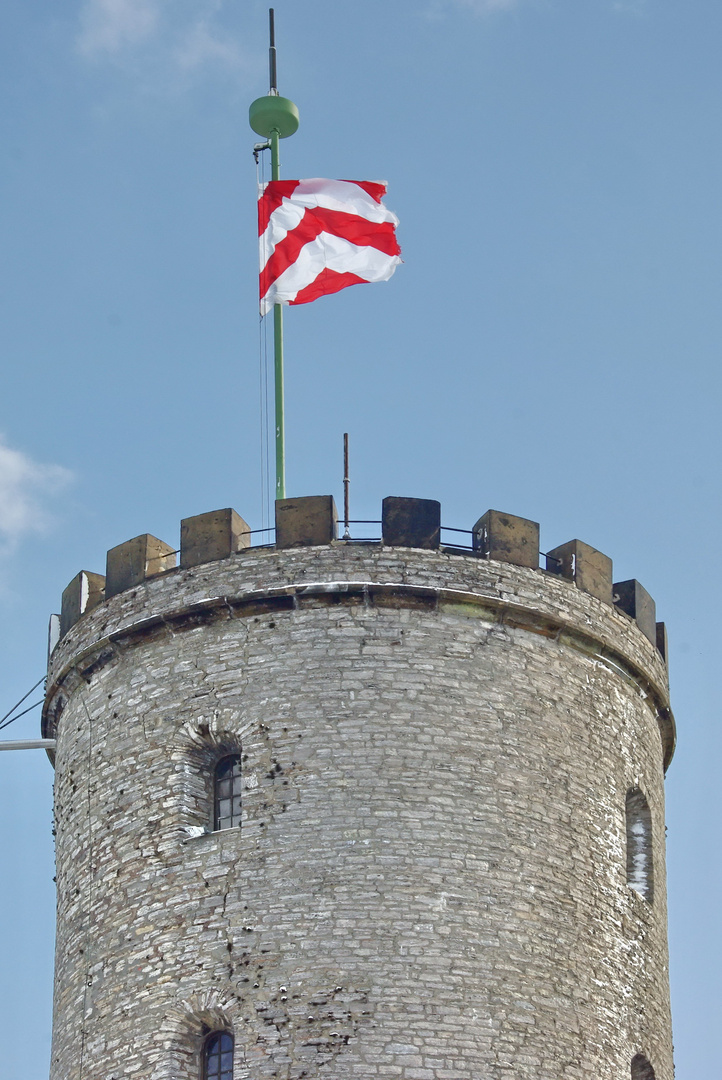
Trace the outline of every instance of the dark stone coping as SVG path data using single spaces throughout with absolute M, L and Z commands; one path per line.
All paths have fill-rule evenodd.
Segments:
M 139 619 L 98 640 L 75 656 L 59 673 L 47 691 L 42 720 L 43 738 L 55 738 L 54 722 L 47 707 L 72 674 L 87 683 L 95 672 L 112 660 L 117 645 L 130 645 L 156 631 L 171 628 L 177 630 L 224 618 L 240 618 L 318 605 L 360 604 L 381 607 L 399 607 L 486 618 L 491 622 L 545 636 L 594 658 L 637 687 L 653 708 L 659 726 L 663 752 L 663 766 L 666 771 L 673 757 L 676 741 L 675 723 L 664 689 L 652 683 L 640 666 L 635 665 L 621 651 L 609 647 L 591 634 L 585 634 L 564 620 L 523 605 L 469 591 L 399 583 L 347 582 L 342 581 L 287 585 L 266 589 L 249 591 L 239 596 L 218 595 L 162 614 Z

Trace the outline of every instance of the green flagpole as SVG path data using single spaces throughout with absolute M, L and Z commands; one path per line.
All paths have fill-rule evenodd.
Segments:
M 285 499 L 285 428 L 284 405 L 284 367 L 283 344 L 283 309 L 281 304 L 276 304 L 273 309 L 274 323 L 274 364 L 276 476 L 275 499 Z M 273 130 L 270 135 L 272 180 L 280 180 L 279 144 L 280 138 L 278 130 Z
M 274 10 L 269 8 L 270 47 L 269 52 L 269 76 L 270 86 L 268 95 L 255 100 L 250 106 L 249 120 L 252 130 L 268 140 L 271 152 L 272 181 L 280 180 L 279 139 L 290 137 L 298 129 L 299 119 L 298 109 L 292 101 L 279 95 L 277 85 Z M 276 472 L 275 499 L 285 499 L 285 433 L 284 400 L 283 329 L 282 305 L 276 304 L 273 309 L 274 321 L 275 448 Z

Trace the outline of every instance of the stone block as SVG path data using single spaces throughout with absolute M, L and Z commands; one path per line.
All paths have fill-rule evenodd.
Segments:
M 150 534 L 143 534 L 111 549 L 107 554 L 105 598 L 115 595 L 140 583 L 147 578 L 176 567 L 174 548 Z
M 578 588 L 612 605 L 612 560 L 601 552 L 581 541 L 575 539 L 553 549 L 546 555 L 546 570 L 575 582 Z
M 539 567 L 539 524 L 530 520 L 489 509 L 476 523 L 473 528 L 473 547 L 484 557 L 534 569 Z
M 310 496 L 293 499 L 275 500 L 276 547 L 281 548 L 326 545 L 337 539 L 337 513 L 333 496 Z
M 60 622 L 60 637 L 64 636 L 83 614 L 91 610 L 103 601 L 104 597 L 105 579 L 102 575 L 81 570 L 72 580 L 62 594 Z
M 438 549 L 440 542 L 441 507 L 439 501 L 401 497 L 385 497 L 382 504 L 382 537 L 384 545 L 428 549 Z
M 250 527 L 234 509 L 227 508 L 194 516 L 181 520 L 180 561 L 181 568 L 186 568 L 228 557 L 250 546 Z
M 656 622 L 656 642 L 657 648 L 665 662 L 668 666 L 668 641 L 666 627 L 664 622 Z
M 613 584 L 614 602 L 619 608 L 635 619 L 640 629 L 653 645 L 657 646 L 656 615 L 656 608 L 654 600 L 643 586 L 635 579 L 630 579 L 626 581 Z

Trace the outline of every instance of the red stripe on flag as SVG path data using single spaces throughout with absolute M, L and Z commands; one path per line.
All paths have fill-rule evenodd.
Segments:
M 342 238 L 357 246 L 373 247 L 391 256 L 400 254 L 400 248 L 395 235 L 395 225 L 390 222 L 372 222 L 360 216 L 321 208 L 307 209 L 302 219 L 277 246 L 260 275 L 260 296 L 265 296 L 272 283 L 291 265 L 296 261 L 303 246 L 315 239 L 320 233 L 325 232 Z
M 296 305 L 311 302 L 323 295 L 335 293 L 348 286 L 367 283 L 364 279 L 352 273 L 341 273 L 325 268 L 311 284 L 299 291 L 294 300 L 290 301 L 290 305 Z
M 272 214 L 281 204 L 284 198 L 290 198 L 298 185 L 299 180 L 289 180 L 285 181 L 271 181 L 267 183 L 258 202 L 259 237 L 265 232 Z
M 378 203 L 381 204 L 383 198 L 387 192 L 387 184 L 383 182 L 351 181 L 348 180 L 343 182 L 351 183 L 361 188 Z

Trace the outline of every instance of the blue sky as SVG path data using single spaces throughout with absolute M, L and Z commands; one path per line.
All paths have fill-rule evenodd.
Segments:
M 668 778 L 670 940 L 678 1080 L 717 1074 L 720 1005 L 720 732 L 717 701 L 720 503 L 719 499 L 722 236 L 720 122 L 722 5 L 711 0 L 368 0 L 278 0 L 279 88 L 299 104 L 302 128 L 283 145 L 283 175 L 386 179 L 389 205 L 400 217 L 404 264 L 388 284 L 356 288 L 287 313 L 288 493 L 341 493 L 342 432 L 351 432 L 352 516 L 375 518 L 388 493 L 441 499 L 444 523 L 468 529 L 489 506 L 540 521 L 544 550 L 577 536 L 613 557 L 616 581 L 636 576 L 653 595 L 670 634 L 672 692 L 680 744 Z M 0 237 L 0 379 L 0 715 L 44 673 L 47 618 L 79 569 L 103 571 L 106 549 L 143 531 L 177 543 L 180 518 L 231 504 L 257 529 L 263 524 L 255 235 L 255 171 L 246 106 L 266 89 L 267 3 L 233 0 L 5 0 L 0 18 Z M 42 753 L 29 752 L 0 758 L 2 833 L 0 1035 L 8 1076 L 47 1077 L 53 930 L 51 768 Z M 37 733 L 37 709 L 3 734 L 29 738 Z

